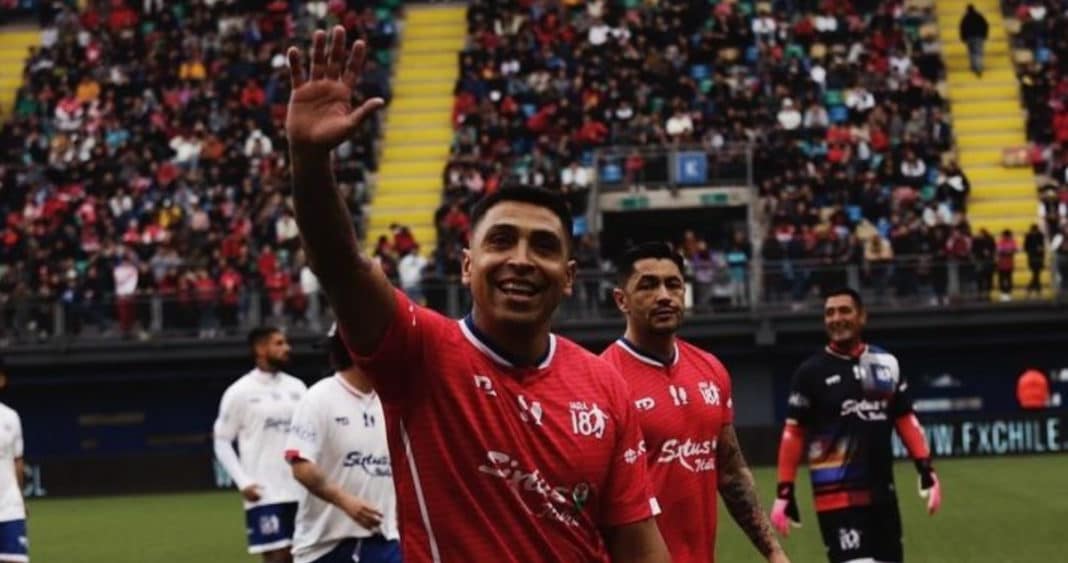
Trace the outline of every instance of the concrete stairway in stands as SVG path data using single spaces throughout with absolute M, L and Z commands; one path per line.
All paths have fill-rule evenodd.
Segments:
M 1031 168 L 1005 168 L 1002 163 L 1003 148 L 1025 146 L 1025 114 L 1021 107 L 1018 84 L 1011 57 L 1011 47 L 997 0 L 936 0 L 935 4 L 947 73 L 947 86 L 959 161 L 972 186 L 967 215 L 975 232 L 985 226 L 997 239 L 1003 229 L 1011 229 L 1021 247 L 1028 228 L 1037 221 L 1037 205 L 1035 180 Z M 971 73 L 966 46 L 959 39 L 959 22 L 968 4 L 973 4 L 988 20 L 990 31 L 985 47 L 985 70 L 980 78 Z M 1025 254 L 1021 251 L 1016 257 L 1016 268 L 1014 274 L 1014 295 L 1023 296 L 1030 277 Z M 1049 269 L 1043 272 L 1043 287 L 1050 288 Z
M 387 111 L 381 160 L 374 197 L 371 201 L 367 245 L 372 246 L 380 235 L 389 235 L 389 225 L 395 223 L 410 226 L 424 256 L 432 251 L 436 243 L 436 232 L 432 216 L 442 200 L 442 178 L 453 134 L 450 118 L 453 101 L 452 94 L 458 71 L 458 53 L 462 50 L 466 36 L 465 5 L 455 5 L 411 5 L 408 9 L 393 78 L 393 99 Z
M 40 30 L 20 28 L 0 28 L 0 121 L 6 120 L 13 110 L 17 89 L 21 86 L 24 67 L 29 47 L 40 44 Z

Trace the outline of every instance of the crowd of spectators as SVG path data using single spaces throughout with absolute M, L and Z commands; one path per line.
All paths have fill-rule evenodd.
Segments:
M 945 101 L 936 86 L 945 74 L 932 9 L 900 1 L 880 2 L 819 1 L 759 3 L 661 1 L 656 3 L 591 1 L 510 3 L 475 0 L 468 9 L 468 47 L 461 53 L 453 114 L 455 133 L 451 161 L 444 173 L 445 196 L 437 217 L 441 256 L 449 256 L 465 237 L 464 213 L 478 198 L 509 180 L 561 190 L 573 197 L 576 215 L 582 215 L 593 176 L 593 151 L 603 146 L 702 147 L 714 154 L 742 144 L 754 147 L 752 167 L 768 235 L 763 248 L 765 260 L 820 264 L 838 271 L 863 258 L 865 245 L 901 258 L 971 254 L 972 231 L 965 218 L 970 182 L 951 156 L 953 137 Z M 898 294 L 918 293 L 925 275 L 920 267 L 892 275 Z M 623 163 L 625 182 L 639 183 L 650 160 L 635 150 Z M 820 284 L 785 273 L 798 299 Z M 934 293 L 940 302 L 941 285 L 936 279 Z
M 208 336 L 233 326 L 249 311 L 251 296 L 261 295 L 263 316 L 298 318 L 318 304 L 316 284 L 301 255 L 289 194 L 288 167 L 283 125 L 289 85 L 284 48 L 307 39 L 313 29 L 338 23 L 369 41 L 372 53 L 361 87 L 362 95 L 389 95 L 389 64 L 398 29 L 399 1 L 169 1 L 97 0 L 78 11 L 59 1 L 43 27 L 41 47 L 31 49 L 15 106 L 0 135 L 0 330 L 48 334 L 55 317 L 49 304 L 58 299 L 67 305 L 66 331 L 75 333 L 87 325 L 129 335 L 148 328 L 146 295 L 162 295 L 164 324 Z M 340 148 L 339 183 L 358 224 L 367 173 L 375 169 L 374 139 L 379 124 L 368 120 L 366 132 Z

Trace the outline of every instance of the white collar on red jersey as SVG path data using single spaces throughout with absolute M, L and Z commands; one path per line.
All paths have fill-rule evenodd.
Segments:
M 500 365 L 510 368 L 517 367 L 515 362 L 509 359 L 504 352 L 496 349 L 477 329 L 470 320 L 470 315 L 457 321 L 464 336 L 474 347 Z M 537 370 L 549 367 L 555 354 L 556 348 L 556 336 L 550 332 L 548 350 L 537 366 Z
M 638 349 L 635 345 L 626 339 L 621 337 L 614 343 L 640 361 L 658 367 L 667 367 L 669 366 L 659 359 Z M 673 358 L 670 365 L 673 366 L 679 362 L 680 354 L 677 340 L 674 344 Z

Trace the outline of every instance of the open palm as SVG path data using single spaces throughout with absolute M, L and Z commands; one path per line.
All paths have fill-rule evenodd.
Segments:
M 292 47 L 287 51 L 292 88 L 286 122 L 286 130 L 292 151 L 328 152 L 353 134 L 365 118 L 383 105 L 382 98 L 371 98 L 354 110 L 351 101 L 362 70 L 367 49 L 363 41 L 354 41 L 346 61 L 345 30 L 340 25 L 331 29 L 328 46 L 326 31 L 315 31 L 312 42 L 309 74 L 305 75 L 300 49 Z

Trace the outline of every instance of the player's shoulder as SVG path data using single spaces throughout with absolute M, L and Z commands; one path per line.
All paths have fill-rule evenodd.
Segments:
M 618 361 L 618 355 L 621 351 L 619 348 L 619 340 L 614 340 L 606 346 L 598 355 L 601 359 L 611 362 Z
M 896 356 L 881 346 L 869 343 L 865 353 L 868 355 L 879 359 L 897 362 Z
M 285 372 L 280 372 L 279 374 L 285 386 L 289 387 L 302 390 L 306 390 L 307 386 L 302 380 L 292 375 Z
M 0 416 L 4 419 L 18 419 L 19 417 L 18 413 L 11 407 L 1 402 L 0 403 Z
M 799 365 L 796 371 L 797 375 L 802 377 L 813 373 L 818 375 L 829 369 L 829 365 L 833 357 L 828 353 L 826 349 L 821 349 L 804 359 Z
M 719 375 L 729 378 L 729 373 L 726 367 L 720 359 L 714 354 L 682 339 L 676 339 L 680 359 L 690 362 L 698 364 L 699 367 L 706 367 L 710 368 Z
M 569 372 L 574 371 L 586 372 L 595 379 L 613 384 L 622 383 L 622 379 L 617 366 L 606 357 L 607 350 L 600 355 L 595 354 L 565 337 L 555 336 L 557 342 L 554 361 L 557 365 Z
M 304 399 L 313 398 L 317 399 L 323 397 L 328 397 L 343 390 L 338 382 L 336 374 L 331 374 L 320 379 L 312 384 L 307 390 Z
M 253 369 L 243 374 L 231 382 L 227 387 L 224 393 L 232 395 L 241 393 L 255 386 L 255 380 L 254 375 L 257 370 Z

